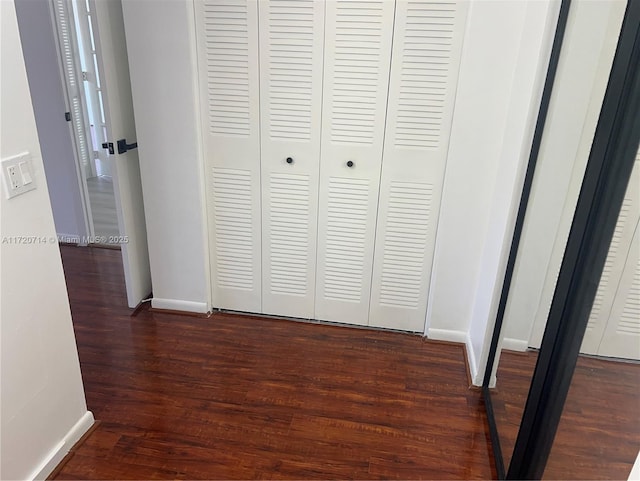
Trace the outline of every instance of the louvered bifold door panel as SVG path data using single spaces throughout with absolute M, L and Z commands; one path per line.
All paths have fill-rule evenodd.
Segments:
M 261 134 L 262 207 L 262 313 L 307 318 L 313 318 L 314 312 L 316 250 L 320 147 L 324 21 L 324 2 L 319 0 L 260 0 L 259 5 L 260 22 Z
M 196 0 L 195 4 L 198 59 L 201 94 L 200 98 L 204 147 L 212 288 L 212 303 L 214 307 L 244 311 L 261 312 L 261 248 L 259 99 L 258 12 L 257 0 Z
M 613 304 L 613 308 L 597 353 L 602 356 L 640 360 L 640 227 L 636 224 L 635 234 Z
M 318 319 L 366 325 L 368 320 L 375 228 L 387 98 L 393 23 L 394 2 L 389 0 L 373 1 L 326 0 L 324 72 L 318 238 L 316 305 L 315 312 Z
M 640 353 L 640 319 L 638 257 L 640 253 L 640 239 L 637 231 L 640 218 L 640 160 L 637 160 L 618 217 L 610 247 L 593 305 L 581 349 L 582 353 L 628 358 L 638 358 Z
M 381 180 L 369 323 L 376 326 L 422 332 L 424 328 L 428 291 L 441 193 L 452 119 L 467 7 L 467 2 L 453 0 L 425 1 L 397 0 L 385 140 Z

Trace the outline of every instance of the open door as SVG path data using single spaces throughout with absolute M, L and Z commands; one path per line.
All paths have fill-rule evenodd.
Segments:
M 112 160 L 112 172 L 126 287 L 129 307 L 134 307 L 151 292 L 151 282 L 146 229 L 134 116 L 121 0 L 90 0 L 90 10 L 94 12 L 95 45 L 99 68 L 103 78 L 103 98 L 105 113 L 107 136 L 106 147 Z

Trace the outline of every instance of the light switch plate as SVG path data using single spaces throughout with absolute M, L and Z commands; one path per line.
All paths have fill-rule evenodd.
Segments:
M 29 191 L 34 190 L 36 186 L 30 154 L 28 151 L 23 153 L 3 159 L 1 162 L 5 188 L 7 198 L 11 198 Z

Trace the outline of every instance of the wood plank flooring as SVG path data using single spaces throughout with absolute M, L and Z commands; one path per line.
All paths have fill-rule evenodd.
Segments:
M 548 463 L 544 473 L 543 479 L 627 479 L 640 448 L 640 364 L 614 361 L 580 356 Z M 492 392 L 492 401 L 505 462 L 510 461 L 538 352 L 532 351 L 526 353 L 503 351 L 497 373 L 498 385 Z
M 126 305 L 120 251 L 62 246 L 62 252 L 88 405 L 101 423 L 57 473 L 57 479 L 495 479 L 484 407 L 479 390 L 469 388 L 462 346 L 428 341 L 413 335 L 217 313 L 208 319 L 143 310 L 134 318 Z

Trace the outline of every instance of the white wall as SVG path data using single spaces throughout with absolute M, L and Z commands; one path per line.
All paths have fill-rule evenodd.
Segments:
M 192 5 L 189 0 L 165 0 L 154 2 L 139 0 L 124 0 L 123 5 L 138 135 L 154 292 L 154 307 L 183 308 L 209 302 L 208 263 L 206 244 L 206 221 L 202 158 L 198 149 L 199 114 L 197 108 L 197 76 Z M 452 146 L 440 230 L 444 232 L 444 240 L 439 243 L 431 298 L 434 302 L 429 319 L 429 335 L 465 341 L 470 327 L 480 272 L 492 203 L 501 201 L 493 195 L 500 168 L 501 152 L 509 105 L 519 105 L 519 115 L 526 119 L 530 112 L 519 103 L 529 104 L 536 95 L 527 76 L 515 99 L 510 98 L 517 62 L 535 73 L 546 67 L 541 50 L 541 38 L 549 25 L 545 13 L 549 7 L 548 2 L 531 2 L 483 1 L 472 3 L 470 19 L 476 18 L 466 41 L 466 63 L 456 109 L 465 112 Z M 533 37 L 529 39 L 522 36 L 522 28 L 528 28 Z M 522 57 L 521 52 L 534 53 L 533 57 Z M 506 179 L 514 180 L 512 172 L 504 175 Z M 501 239 L 504 233 L 498 232 L 496 237 Z
M 192 0 L 123 0 L 123 8 L 138 141 L 154 298 L 152 307 L 205 312 L 210 306 L 208 250 L 206 240 L 204 173 L 199 146 L 199 114 L 197 110 L 197 84 L 193 8 Z
M 600 0 L 587 2 L 574 2 L 571 7 L 545 130 L 543 137 L 512 284 L 504 320 L 504 347 L 513 350 L 525 350 L 530 345 L 539 347 L 562 257 L 602 103 L 625 9 L 625 1 Z M 536 318 L 540 325 L 531 345 L 530 337 Z
M 4 158 L 26 151 L 31 152 L 37 189 L 10 200 L 6 199 L 4 183 L 0 195 L 0 235 L 4 241 L 0 244 L 0 380 L 1 402 L 0 424 L 1 456 L 0 475 L 1 479 L 28 479 L 46 476 L 93 422 L 93 417 L 87 410 L 62 266 L 48 193 L 18 31 L 14 1 L 2 0 L 0 4 L 1 39 L 0 118 L 0 157 Z M 5 241 L 13 236 L 38 236 L 47 241 L 36 245 L 12 244 Z
M 480 383 L 486 361 L 487 348 L 494 322 L 520 194 L 547 67 L 559 6 L 558 2 L 530 2 L 478 1 L 471 4 L 461 66 L 438 230 L 427 322 L 427 335 L 431 338 L 466 341 L 470 366 L 474 383 Z
M 51 17 L 49 1 L 27 0 L 16 0 L 16 7 L 21 39 L 29 82 L 30 91 L 36 114 L 36 120 L 56 229 L 57 233 L 66 237 L 87 236 L 86 226 L 69 123 L 64 119 L 65 105 L 62 80 L 59 68 L 55 34 Z
M 483 0 L 471 3 L 441 211 L 427 323 L 429 337 L 467 342 L 472 353 L 473 371 L 479 370 L 486 338 L 492 326 L 492 309 L 496 303 L 519 195 L 524 165 L 527 159 L 559 6 L 559 1 L 508 2 Z M 199 120 L 192 3 L 188 0 L 124 0 L 123 5 L 136 117 L 154 289 L 154 307 L 200 310 L 210 306 L 209 275 L 206 242 L 206 213 L 202 157 L 199 151 Z

